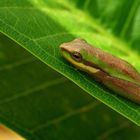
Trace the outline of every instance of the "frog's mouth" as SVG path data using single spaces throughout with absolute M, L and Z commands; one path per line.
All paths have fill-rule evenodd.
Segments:
M 102 69 L 95 64 L 91 62 L 84 60 L 83 59 L 83 63 L 88 66 L 90 66 L 96 69 L 100 69 L 100 70 Z
M 71 56 L 71 54 L 66 51 L 62 50 L 64 51 L 61 52 L 63 57 L 75 67 L 80 70 L 90 73 L 93 73 L 91 74 L 96 73 L 100 71 L 101 70 L 93 67 L 94 66 L 86 65 L 84 64 L 82 60 L 82 62 L 78 62 L 74 60 Z

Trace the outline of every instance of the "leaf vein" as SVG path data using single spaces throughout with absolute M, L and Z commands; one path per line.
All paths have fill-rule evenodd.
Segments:
M 95 139 L 96 140 L 104 140 L 108 138 L 110 138 L 108 137 L 115 133 L 123 129 L 127 128 L 130 124 L 129 122 L 124 122 L 126 123 L 123 123 L 117 127 L 113 127 L 109 129 Z
M 71 117 L 79 114 L 88 112 L 89 111 L 102 103 L 99 103 L 101 102 L 95 101 L 94 102 L 82 107 L 75 110 L 72 110 L 72 111 L 60 116 L 60 117 L 55 118 L 51 120 L 36 127 L 31 130 L 31 133 L 35 133 L 36 131 L 40 131 L 39 130 L 50 126 L 53 125 L 60 123 L 65 120 Z
M 32 57 L 30 58 L 24 59 L 19 61 L 13 62 L 15 63 L 6 64 L 1 67 L 0 66 L 0 71 L 6 70 L 10 70 L 16 67 L 26 64 L 36 61 L 38 60 Z
M 68 80 L 65 78 L 59 78 L 48 82 L 46 82 L 38 86 L 34 87 L 31 88 L 19 94 L 17 94 L 8 98 L 4 99 L 0 101 L 0 105 L 3 104 L 13 101 L 22 97 L 25 97 L 34 93 L 35 92 L 39 91 L 51 86 L 66 82 Z

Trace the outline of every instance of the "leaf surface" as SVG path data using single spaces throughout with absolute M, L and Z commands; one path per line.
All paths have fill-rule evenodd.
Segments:
M 1 87 L 2 91 L 0 97 L 1 110 L 2 118 L 7 125 L 9 125 L 9 119 L 13 122 L 17 121 L 15 127 L 19 131 L 21 128 L 21 134 L 23 128 L 27 128 L 25 132 L 30 132 L 29 136 L 36 132 L 43 137 L 43 136 L 46 131 L 42 125 L 46 120 L 54 118 L 64 113 L 65 115 L 65 104 L 61 101 L 65 96 L 64 101 L 70 98 L 68 94 L 64 96 L 63 94 L 70 93 L 74 94 L 71 100 L 70 105 L 75 101 L 76 105 L 80 105 L 80 102 L 90 102 L 87 100 L 82 101 L 83 95 L 80 99 L 81 90 L 76 92 L 77 88 L 64 78 L 28 54 L 21 50 L 19 46 L 23 47 L 50 67 L 62 74 L 71 80 L 84 90 L 94 97 L 112 108 L 135 123 L 140 125 L 140 109 L 138 105 L 123 98 L 106 89 L 101 85 L 93 80 L 86 74 L 78 71 L 61 57 L 59 49 L 59 45 L 64 42 L 70 41 L 77 37 L 81 37 L 85 39 L 90 43 L 128 61 L 130 63 L 135 66 L 138 71 L 140 71 L 139 54 L 139 39 L 140 41 L 139 26 L 140 8 L 138 0 L 128 3 L 124 0 L 116 3 L 110 0 L 108 2 L 108 6 L 105 1 L 105 0 L 84 2 L 80 4 L 80 1 L 66 1 L 62 0 L 58 2 L 52 1 L 28 1 L 24 0 L 21 2 L 13 1 L 6 1 L 2 0 L 0 3 L 0 28 L 1 32 L 16 42 L 18 44 L 15 44 L 11 41 L 6 41 L 9 40 L 1 35 L 1 42 L 5 42 L 1 46 L 0 56 L 1 60 Z M 55 120 L 47 122 L 47 125 L 59 122 L 59 119 L 63 121 L 63 116 L 61 117 Z M 74 105 L 74 114 L 80 111 L 82 107 L 78 110 Z M 49 128 L 49 131 L 54 131 L 57 126 Z M 92 4 L 96 7 L 94 12 L 92 10 Z M 57 93 L 57 97 L 53 96 L 52 92 Z M 74 98 L 75 93 L 80 93 L 75 97 Z M 48 105 L 48 110 L 44 107 Z M 46 97 L 42 96 L 47 93 Z M 32 116 L 30 112 L 34 112 Z M 49 111 L 49 115 L 45 113 Z M 26 121 L 30 119 L 30 123 Z M 123 6 L 128 7 L 123 9 Z M 118 12 L 118 9 L 123 10 Z M 69 87 L 64 89 L 64 86 Z M 62 107 L 58 107 L 59 104 Z M 4 118 L 10 118 L 7 120 Z

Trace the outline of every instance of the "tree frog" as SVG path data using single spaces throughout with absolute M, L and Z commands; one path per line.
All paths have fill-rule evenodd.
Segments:
M 73 41 L 66 43 L 64 43 L 60 45 L 60 49 L 61 53 L 66 60 L 67 60 L 78 69 L 88 73 L 97 81 L 98 81 L 104 85 L 108 88 L 117 93 L 135 102 L 140 104 L 140 75 L 134 67 L 130 64 L 124 60 L 116 57 L 111 54 L 108 53 L 99 48 L 94 47 L 89 44 L 83 39 L 77 38 L 79 39 L 74 39 Z

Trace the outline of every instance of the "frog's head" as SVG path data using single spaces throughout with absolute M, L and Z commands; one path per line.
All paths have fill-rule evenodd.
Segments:
M 81 63 L 83 59 L 82 51 L 83 53 L 84 49 L 84 48 L 86 41 L 82 39 L 77 38 L 79 39 L 76 39 L 72 41 L 67 43 L 62 43 L 64 44 L 60 45 L 60 47 L 62 54 L 65 58 L 66 59 L 68 59 L 68 61 L 72 61 L 72 62 L 74 61 L 78 63 Z
M 95 71 L 99 70 L 95 68 L 94 69 L 93 64 L 91 67 L 90 63 L 88 63 L 89 56 L 91 56 L 92 49 L 87 43 L 85 40 L 79 38 L 77 39 L 76 39 L 72 41 L 67 43 L 62 43 L 64 44 L 60 45 L 60 49 L 63 57 L 67 60 L 77 68 L 85 71 L 85 70 L 89 72 L 92 71 L 92 72 Z

